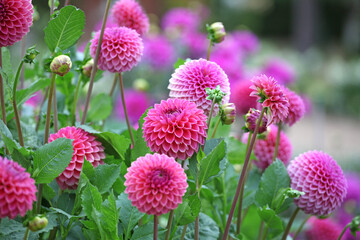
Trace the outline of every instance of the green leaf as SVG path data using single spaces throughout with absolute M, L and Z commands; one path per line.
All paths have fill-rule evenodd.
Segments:
M 41 147 L 34 152 L 34 168 L 33 177 L 36 181 L 36 183 L 49 183 L 58 176 L 62 173 L 69 164 L 72 159 L 73 152 L 73 148 L 72 139 L 62 138 L 58 138 L 52 142 L 45 145 Z
M 262 207 L 258 208 L 258 213 L 260 217 L 267 225 L 270 229 L 271 230 L 271 234 L 273 237 L 281 233 L 284 229 L 280 217 L 276 215 L 275 211 L 267 206 Z
M 23 226 L 23 224 L 14 220 L 6 218 L 2 218 L 4 219 L 1 219 L 0 230 L 0 239 L 2 240 L 6 240 L 23 239 L 26 229 L 27 228 Z M 35 239 L 34 238 L 39 235 L 36 233 L 30 232 L 29 236 L 30 240 L 31 238 Z
M 112 186 L 120 175 L 120 173 L 121 165 L 114 165 L 116 164 L 109 165 L 105 164 L 101 165 L 99 165 L 95 168 L 94 169 L 90 163 L 85 165 L 89 165 L 86 170 L 84 168 L 84 171 L 92 184 L 97 187 L 97 188 L 101 194 L 102 194 L 108 191 Z
M 106 200 L 102 203 L 100 220 L 105 232 L 108 239 L 119 239 L 118 235 L 118 230 L 119 212 L 118 210 L 113 192 L 111 192 L 111 193 Z
M 186 61 L 184 59 L 180 58 L 179 57 L 174 65 L 173 64 L 174 69 L 176 69 L 182 65 L 185 64 Z
M 56 194 L 55 192 L 48 184 L 44 184 L 43 187 L 43 197 L 50 202 L 51 202 L 51 201 L 55 196 L 56 198 Z
M 64 50 L 70 47 L 77 42 L 83 33 L 83 31 L 85 24 L 85 15 L 83 11 L 75 7 L 70 5 L 62 8 L 57 16 L 50 21 L 47 26 L 44 30 L 45 34 L 45 41 L 47 45 L 51 52 L 55 52 L 55 48 L 61 48 L 59 49 Z
M 44 79 L 40 79 L 32 83 L 31 85 L 26 88 L 19 90 L 17 90 L 16 97 L 17 105 L 21 105 L 22 104 L 31 97 L 32 97 L 33 94 L 40 90 L 44 89 L 48 86 L 50 85 L 50 79 L 48 78 L 42 78 Z
M 228 161 L 232 164 L 243 164 L 246 154 L 246 144 L 245 144 L 238 140 L 233 137 L 229 137 L 231 138 L 226 138 L 227 150 L 227 157 Z M 252 156 L 251 159 L 254 159 Z
M 200 210 L 201 204 L 200 200 L 197 195 L 193 195 L 185 198 L 183 198 L 183 202 L 176 208 L 174 212 L 175 216 L 175 225 L 185 225 L 190 223 L 194 221 L 199 214 Z
M 130 139 L 127 138 L 122 135 L 110 132 L 103 132 L 101 133 L 94 133 L 94 135 L 97 139 L 96 140 L 100 142 L 101 142 L 105 149 L 105 153 L 108 155 L 112 155 L 117 159 L 125 160 L 125 154 L 131 143 Z M 121 163 L 120 160 L 119 163 Z
M 294 189 L 292 189 L 289 187 L 287 188 L 280 188 L 277 193 L 274 199 L 272 209 L 273 209 L 278 213 L 286 210 L 289 206 L 286 206 L 286 208 L 281 208 L 286 200 L 289 198 L 296 198 L 300 196 L 306 194 L 303 192 L 301 192 Z
M 89 111 L 87 117 L 87 121 L 91 122 L 92 121 L 98 121 L 106 119 L 111 113 L 112 111 L 112 102 L 111 98 L 108 94 L 102 93 L 100 93 L 90 101 L 90 106 Z
M 84 211 L 88 217 L 89 218 L 94 221 L 93 216 L 92 218 L 94 210 L 100 211 L 101 210 L 102 198 L 100 193 L 97 188 L 90 183 L 88 183 L 83 191 L 81 196 L 82 202 L 82 206 Z

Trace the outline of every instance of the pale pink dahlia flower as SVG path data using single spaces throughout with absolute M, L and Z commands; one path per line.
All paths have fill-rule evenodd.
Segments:
M 227 76 L 220 66 L 213 62 L 202 59 L 194 60 L 189 61 L 177 68 L 173 74 L 168 87 L 170 91 L 169 96 L 173 98 L 185 99 L 195 103 L 199 108 L 203 109 L 205 114 L 208 115 L 210 111 L 212 102 L 211 100 L 207 100 L 206 88 L 215 89 L 219 85 L 222 92 L 226 94 L 222 100 L 222 104 L 225 104 L 229 102 L 230 94 L 230 84 Z M 217 115 L 219 108 L 217 104 L 216 104 L 214 109 L 213 116 Z
M 234 103 L 236 107 L 238 115 L 243 115 L 247 113 L 251 108 L 256 108 L 257 104 L 256 98 L 250 96 L 252 89 L 249 88 L 252 84 L 252 82 L 247 80 L 243 80 L 245 81 L 240 81 L 234 85 L 231 89 L 231 96 L 230 101 Z
M 13 220 L 19 213 L 23 218 L 27 211 L 32 209 L 34 200 L 36 202 L 36 194 L 37 190 L 36 188 L 34 179 L 31 178 L 29 173 L 25 171 L 25 169 L 17 163 L 4 157 L 4 158 L 0 156 L 0 219 L 3 218 L 8 217 Z
M 341 205 L 347 193 L 347 182 L 341 169 L 334 159 L 327 154 L 320 151 L 308 151 L 295 158 L 288 166 L 288 172 L 291 179 L 291 188 L 306 193 L 293 201 L 296 205 L 307 214 L 310 214 L 318 216 L 324 215 L 328 215 Z
M 254 148 L 254 152 L 256 159 L 253 163 L 261 170 L 265 170 L 273 161 L 273 159 L 278 129 L 276 125 L 271 125 L 265 139 L 257 139 Z M 290 141 L 284 132 L 280 131 L 280 138 L 277 158 L 281 160 L 285 165 L 290 162 L 293 147 Z M 248 139 L 248 133 L 243 135 L 242 142 L 246 143 Z
M 268 76 L 270 76 L 276 79 L 278 83 L 284 85 L 289 84 L 295 81 L 296 79 L 296 73 L 294 68 L 287 62 L 281 59 L 275 58 L 271 58 L 273 59 L 269 59 L 265 66 L 264 65 L 263 72 Z
M 61 129 L 55 134 L 51 134 L 49 138 L 49 142 L 51 142 L 58 138 L 63 138 L 74 139 L 73 144 L 73 150 L 74 150 L 72 159 L 69 165 L 56 179 L 58 184 L 62 190 L 69 189 L 76 189 L 78 185 L 79 180 L 84 161 L 84 158 L 91 163 L 95 168 L 100 164 L 104 164 L 103 160 L 105 157 L 104 148 L 101 143 L 95 140 L 96 137 L 80 128 L 72 127 L 66 127 Z
M 291 126 L 298 121 L 304 116 L 305 112 L 305 105 L 303 99 L 298 95 L 294 92 L 285 87 L 283 87 L 283 91 L 287 99 L 288 99 L 289 105 L 288 109 L 289 111 L 288 115 L 284 121 L 284 123 L 289 124 L 287 125 Z
M 126 27 L 117 27 L 113 28 L 106 28 L 104 34 L 99 57 L 98 62 L 98 66 L 101 70 L 105 70 L 111 72 L 123 72 L 131 70 L 140 60 L 143 52 L 143 44 L 142 40 L 139 35 L 136 31 Z M 97 31 L 95 35 L 91 42 L 90 49 L 91 56 L 94 58 L 96 53 L 96 49 L 99 41 L 100 31 Z
M 149 29 L 149 20 L 146 14 L 139 3 L 134 0 L 119 0 L 113 6 L 111 11 L 113 19 L 118 25 L 130 28 L 136 30 L 141 36 L 147 33 Z
M 124 184 L 126 187 L 125 191 L 133 205 L 137 207 L 139 211 L 147 214 L 159 216 L 177 208 L 177 207 L 182 201 L 182 197 L 185 193 L 188 186 L 187 181 L 187 177 L 183 169 L 180 164 L 176 162 L 174 158 L 161 154 L 148 154 L 139 158 L 131 164 L 125 176 L 126 180 Z
M 334 222 L 330 219 L 329 218 L 325 219 L 319 219 L 315 217 L 311 217 L 308 222 L 307 225 L 309 225 L 309 229 L 305 232 L 306 238 L 308 240 L 337 240 L 339 236 L 342 231 L 342 227 Z
M 207 136 L 206 131 L 207 127 L 206 122 L 206 117 L 201 109 L 198 109 L 195 103 L 182 99 L 169 99 L 165 101 L 164 100 L 159 104 L 155 104 L 154 108 L 149 110 L 147 115 L 144 119 L 143 130 L 143 137 L 144 137 L 148 147 L 154 152 L 165 154 L 176 159 L 184 160 L 193 155 L 193 153 L 198 151 L 199 144 L 203 145 Z
M 21 40 L 29 31 L 30 26 L 32 25 L 33 19 L 33 7 L 30 0 L 0 0 L 0 47 L 4 47 L 12 45 L 17 42 Z
M 268 112 L 268 120 L 269 120 L 268 124 L 275 123 L 275 124 L 285 120 L 288 114 L 289 110 L 288 111 L 289 104 L 288 100 L 282 90 L 280 85 L 272 77 L 268 77 L 265 75 L 255 76 L 252 80 L 253 84 L 250 88 L 254 91 L 249 96 L 255 96 L 259 98 L 259 102 L 261 103 L 262 107 L 268 107 L 269 111 Z

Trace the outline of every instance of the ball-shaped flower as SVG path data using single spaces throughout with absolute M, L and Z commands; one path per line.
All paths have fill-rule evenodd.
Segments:
M 201 109 L 198 109 L 195 103 L 182 99 L 169 99 L 165 101 L 164 100 L 159 104 L 155 104 L 154 108 L 149 110 L 147 115 L 144 119 L 143 130 L 143 137 L 144 137 L 148 147 L 154 152 L 167 155 L 176 159 L 184 160 L 193 155 L 193 153 L 198 151 L 199 144 L 203 145 L 207 136 L 206 131 L 207 127 L 206 122 L 206 117 Z
M 257 104 L 256 98 L 250 96 L 252 89 L 249 88 L 252 84 L 252 82 L 247 80 L 243 80 L 245 81 L 239 81 L 235 86 L 231 88 L 231 97 L 230 101 L 234 103 L 236 107 L 238 115 L 243 115 L 247 113 L 251 108 L 256 108 Z
M 168 87 L 170 91 L 169 96 L 173 98 L 185 99 L 194 103 L 201 109 L 203 109 L 205 114 L 208 115 L 211 109 L 212 101 L 207 99 L 206 88 L 215 89 L 219 85 L 222 92 L 226 94 L 222 100 L 222 104 L 225 104 L 229 102 L 230 94 L 230 84 L 227 76 L 220 66 L 213 62 L 202 59 L 194 60 L 189 61 L 177 68 L 173 74 Z M 217 103 L 214 109 L 213 116 L 216 116 L 219 110 Z
M 257 160 L 252 162 L 256 165 L 259 169 L 264 170 L 273 162 L 273 158 L 274 154 L 277 135 L 278 128 L 274 125 L 271 125 L 265 139 L 257 139 L 254 148 L 254 153 Z M 282 130 L 280 133 L 280 138 L 277 158 L 281 160 L 285 164 L 289 163 L 292 153 L 293 148 L 291 142 Z M 246 143 L 248 139 L 248 133 L 245 133 L 242 139 L 243 142 Z
M 33 7 L 30 0 L 0 0 L 0 47 L 10 46 L 19 41 L 29 32 L 29 29 L 32 24 L 33 20 Z
M 158 35 L 159 36 L 155 36 L 149 37 L 144 39 L 144 61 L 145 61 L 150 64 L 151 67 L 157 70 L 162 70 L 171 67 L 174 61 L 175 57 L 175 50 L 173 46 L 164 36 Z
M 13 220 L 18 214 L 23 217 L 27 211 L 32 209 L 34 200 L 36 202 L 36 194 L 37 190 L 36 188 L 34 179 L 31 178 L 29 173 L 25 171 L 25 169 L 17 163 L 11 160 L 9 160 L 0 156 L 0 219 L 3 218 L 8 217 Z
M 247 129 L 249 131 L 253 133 L 260 118 L 261 113 L 260 111 L 253 108 L 251 108 L 244 118 L 245 120 L 245 126 Z M 260 134 L 266 131 L 267 129 L 267 123 L 268 121 L 266 115 L 263 115 L 261 124 L 260 125 L 258 130 L 258 134 Z
M 291 126 L 301 119 L 304 116 L 305 112 L 305 105 L 303 99 L 298 95 L 294 92 L 285 87 L 283 87 L 283 91 L 285 95 L 288 100 L 289 104 L 288 110 L 289 110 L 288 116 L 285 118 L 284 123 L 289 124 L 287 125 Z
M 306 236 L 308 240 L 337 240 L 339 236 L 342 231 L 342 227 L 334 222 L 330 219 L 329 218 L 325 219 L 319 219 L 315 217 L 311 217 L 308 222 L 309 227 L 305 233 Z
M 189 9 L 185 8 L 173 8 L 167 12 L 162 19 L 162 26 L 165 31 L 176 31 L 183 32 L 192 31 L 192 32 L 196 31 L 198 27 L 200 24 L 200 17 L 196 13 Z
M 131 70 L 140 60 L 143 52 L 143 44 L 142 40 L 139 35 L 136 31 L 126 27 L 117 27 L 113 28 L 107 28 L 105 29 L 99 57 L 98 62 L 98 67 L 102 70 L 106 70 L 110 72 L 123 72 Z M 97 46 L 99 41 L 100 31 L 97 31 L 95 35 L 91 42 L 90 49 L 91 56 L 94 58 L 96 53 Z
M 59 186 L 62 190 L 69 189 L 76 189 L 78 185 L 81 171 L 84 163 L 84 158 L 91 163 L 93 167 L 97 167 L 99 164 L 103 164 L 103 160 L 105 157 L 104 148 L 100 142 L 95 140 L 95 136 L 91 134 L 80 128 L 72 127 L 67 127 L 60 129 L 56 134 L 51 134 L 49 138 L 49 142 L 51 142 L 58 138 L 64 138 L 73 139 L 73 155 L 72 159 L 70 163 L 66 168 L 56 179 Z
M 148 154 L 139 158 L 131 164 L 125 176 L 126 180 L 124 184 L 126 187 L 125 192 L 132 203 L 132 205 L 136 206 L 140 212 L 159 216 L 177 208 L 177 207 L 182 201 L 182 197 L 185 193 L 188 186 L 187 181 L 187 177 L 183 169 L 180 164 L 176 162 L 174 158 L 161 154 Z
M 341 169 L 334 159 L 326 153 L 314 150 L 315 151 L 309 151 L 302 154 L 295 158 L 288 166 L 288 172 L 291 179 L 291 188 L 306 193 L 293 201 L 296 205 L 307 214 L 317 215 L 315 216 L 327 215 L 334 211 L 338 207 L 340 206 L 347 193 L 347 182 Z
M 141 36 L 147 33 L 149 29 L 149 20 L 147 16 L 142 8 L 139 3 L 134 0 L 119 0 L 113 6 L 111 11 L 114 22 L 121 26 L 127 27 L 136 30 Z
M 264 65 L 263 71 L 266 75 L 271 76 L 277 80 L 279 84 L 285 85 L 294 82 L 296 79 L 296 73 L 294 68 L 287 62 L 283 60 L 275 58 L 270 58 L 272 59 L 269 59 L 265 66 Z
M 288 100 L 283 92 L 281 87 L 272 77 L 268 77 L 265 75 L 255 76 L 252 80 L 253 84 L 250 88 L 254 91 L 249 95 L 259 97 L 259 101 L 262 105 L 262 107 L 268 107 L 269 111 L 268 112 L 268 120 L 269 120 L 268 124 L 274 123 L 278 123 L 285 120 L 289 112 L 288 108 L 289 104 Z

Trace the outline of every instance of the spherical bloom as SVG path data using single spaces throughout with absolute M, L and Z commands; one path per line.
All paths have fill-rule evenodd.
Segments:
M 240 49 L 243 53 L 248 54 L 254 53 L 259 49 L 260 45 L 259 41 L 256 35 L 253 33 L 249 31 L 235 31 L 231 33 L 231 35 L 234 39 L 236 43 Z
M 175 50 L 171 43 L 164 37 L 160 35 L 156 36 L 150 37 L 144 39 L 144 61 L 149 62 L 150 66 L 157 70 L 160 70 L 172 67 L 175 57 Z
M 203 109 L 205 114 L 208 115 L 211 108 L 212 101 L 207 99 L 206 88 L 215 89 L 219 85 L 222 92 L 226 94 L 222 100 L 222 104 L 228 103 L 230 96 L 230 85 L 226 74 L 216 63 L 202 59 L 194 60 L 189 61 L 177 68 L 173 74 L 168 87 L 170 91 L 169 96 L 173 98 L 185 99 L 195 103 L 199 108 Z M 213 116 L 217 115 L 219 108 L 217 104 L 216 104 L 214 109 Z
M 216 22 L 212 24 L 211 24 L 208 29 L 207 29 L 211 37 L 211 40 L 215 43 L 220 43 L 225 40 L 226 32 L 224 26 L 222 22 Z
M 315 216 L 327 215 L 340 206 L 347 193 L 347 183 L 345 178 L 341 169 L 333 158 L 327 154 L 320 151 L 309 151 L 300 155 L 293 160 L 288 167 L 288 172 L 291 179 L 291 188 L 306 193 L 293 201 L 296 205 L 307 214 L 317 215 Z
M 33 19 L 33 7 L 30 0 L 0 0 L 0 47 L 6 47 L 12 45 L 17 42 L 21 40 L 29 31 L 30 26 L 32 25 Z
M 251 108 L 256 108 L 257 104 L 256 98 L 250 96 L 252 89 L 249 88 L 252 84 L 252 82 L 247 80 L 243 80 L 245 81 L 239 81 L 239 82 L 235 84 L 235 86 L 231 88 L 231 97 L 230 101 L 235 103 L 236 108 L 239 115 L 243 115 L 247 113 Z
M 188 186 L 186 174 L 180 164 L 175 161 L 174 158 L 154 153 L 153 155 L 149 154 L 139 158 L 131 164 L 125 176 L 126 180 L 124 184 L 126 187 L 125 192 L 132 203 L 132 205 L 136 206 L 140 212 L 159 216 L 177 208 L 177 207 L 182 201 L 182 197 L 185 193 Z
M 262 105 L 262 107 L 268 107 L 269 111 L 268 112 L 268 120 L 269 120 L 268 124 L 281 122 L 285 120 L 289 112 L 288 108 L 289 104 L 288 100 L 282 90 L 280 86 L 272 77 L 268 77 L 265 75 L 255 76 L 252 80 L 253 85 L 249 87 L 253 90 L 249 96 L 255 96 L 259 98 Z
M 264 67 L 263 72 L 268 76 L 270 76 L 276 79 L 278 83 L 283 85 L 291 83 L 295 81 L 296 80 L 296 76 L 295 69 L 287 62 L 283 60 L 275 58 L 273 58 L 269 60 L 268 61 Z
M 52 72 L 59 75 L 59 76 L 63 76 L 69 72 L 72 66 L 72 63 L 70 57 L 66 55 L 61 55 L 56 57 L 51 61 L 50 68 L 51 72 Z
M 284 121 L 284 123 L 289 124 L 287 125 L 291 126 L 298 121 L 304 116 L 305 112 L 305 106 L 304 102 L 301 97 L 294 92 L 285 87 L 283 87 L 283 91 L 289 103 L 288 109 L 289 111 L 288 115 Z
M 140 60 L 143 52 L 143 44 L 142 40 L 139 35 L 136 31 L 126 27 L 117 27 L 113 28 L 107 28 L 105 29 L 99 57 L 98 61 L 98 65 L 101 70 L 106 70 L 112 72 L 123 72 L 131 70 Z M 100 31 L 97 31 L 91 43 L 90 48 L 90 52 L 93 58 L 95 57 L 97 46 L 99 41 Z
M 144 137 L 148 147 L 154 152 L 165 154 L 176 159 L 184 160 L 193 155 L 193 153 L 198 151 L 199 144 L 203 145 L 207 136 L 206 131 L 207 127 L 206 122 L 206 116 L 204 115 L 202 110 L 197 108 L 196 104 L 183 99 L 169 99 L 165 101 L 164 100 L 159 104 L 155 104 L 154 108 L 149 110 L 147 115 L 144 119 L 143 130 L 143 137 Z
M 59 186 L 62 190 L 69 189 L 76 189 L 79 181 L 80 175 L 84 161 L 84 158 L 91 163 L 96 168 L 99 164 L 103 164 L 103 160 L 105 157 L 104 148 L 101 143 L 95 140 L 96 137 L 80 128 L 72 127 L 66 127 L 61 129 L 55 134 L 50 134 L 49 142 L 51 142 L 58 138 L 63 138 L 74 139 L 73 144 L 73 150 L 74 150 L 72 159 L 69 165 L 56 179 Z
M 311 217 L 308 222 L 309 228 L 306 232 L 305 234 L 308 240 L 337 240 L 342 230 L 342 227 L 334 222 L 330 219 L 329 218 L 325 219 L 319 219 L 315 217 Z
M 149 29 L 149 20 L 139 3 L 138 3 L 134 0 L 120 0 L 116 2 L 112 8 L 111 12 L 113 17 L 114 22 L 115 22 L 120 26 L 122 26 L 130 28 L 135 30 L 141 35 L 143 35 L 147 33 Z
M 251 108 L 247 114 L 245 116 L 245 125 L 248 130 L 253 133 L 254 132 L 258 121 L 260 117 L 261 112 L 260 111 L 253 108 Z M 261 124 L 258 130 L 258 134 L 260 134 L 266 131 L 267 129 L 267 123 L 268 121 L 266 116 L 264 113 Z
M 164 16 L 162 20 L 162 26 L 164 30 L 169 31 L 173 31 L 173 30 L 181 32 L 194 31 L 196 31 L 198 27 L 200 24 L 200 17 L 195 13 L 191 10 L 186 8 L 173 8 L 167 12 Z
M 274 125 L 269 126 L 269 131 L 265 139 L 257 139 L 254 148 L 254 152 L 256 159 L 253 163 L 260 169 L 265 170 L 273 162 L 273 158 L 274 154 L 277 135 L 278 127 Z M 290 161 L 293 147 L 290 141 L 283 131 L 281 131 L 277 158 L 281 160 L 285 165 Z M 246 143 L 248 139 L 248 133 L 243 135 L 242 142 Z
M 25 171 L 25 169 L 17 163 L 11 160 L 9 160 L 0 156 L 0 219 L 3 218 L 8 217 L 13 220 L 19 213 L 23 218 L 27 211 L 32 209 L 33 203 L 36 199 L 36 194 L 37 190 L 36 188 L 34 179 L 31 178 L 29 173 Z
M 45 216 L 37 215 L 39 216 L 35 216 L 29 223 L 28 226 L 31 231 L 35 232 L 45 228 L 48 224 L 48 220 Z
M 235 103 L 228 103 L 223 105 L 222 104 L 221 111 L 221 122 L 226 125 L 230 125 L 235 121 L 236 113 L 236 108 L 234 104 Z

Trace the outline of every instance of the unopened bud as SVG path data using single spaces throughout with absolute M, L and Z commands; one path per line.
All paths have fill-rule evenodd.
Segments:
M 45 228 L 46 227 L 48 223 L 48 219 L 46 217 L 42 216 L 36 216 L 30 221 L 28 226 L 30 230 L 34 232 Z
M 136 79 L 133 83 L 133 88 L 136 90 L 145 92 L 146 91 L 149 89 L 149 85 L 148 81 L 142 78 L 140 78 Z
M 52 61 L 50 66 L 51 72 L 52 72 L 61 76 L 63 76 L 69 72 L 72 66 L 72 63 L 70 57 L 66 55 L 62 55 L 55 57 Z
M 222 42 L 225 38 L 226 34 L 225 29 L 223 23 L 219 22 L 216 22 L 212 24 L 208 27 L 208 32 L 210 36 L 210 38 L 213 42 L 218 43 Z
M 83 74 L 88 77 L 92 76 L 91 75 L 92 69 L 94 64 L 94 60 L 93 59 L 89 59 L 91 60 L 87 61 L 85 65 L 83 65 L 82 70 Z
M 236 113 L 236 109 L 234 103 L 228 103 L 223 105 L 222 106 L 221 113 L 221 117 L 222 123 L 226 125 L 230 125 L 235 121 Z
M 39 13 L 36 8 L 34 6 L 33 11 L 33 22 L 37 21 L 41 18 L 40 17 Z
M 253 132 L 254 132 L 257 124 L 259 120 L 261 112 L 258 110 L 251 108 L 247 114 L 245 116 L 245 126 L 248 131 Z M 268 120 L 265 114 L 264 113 L 258 132 L 259 135 L 267 130 L 267 126 Z

